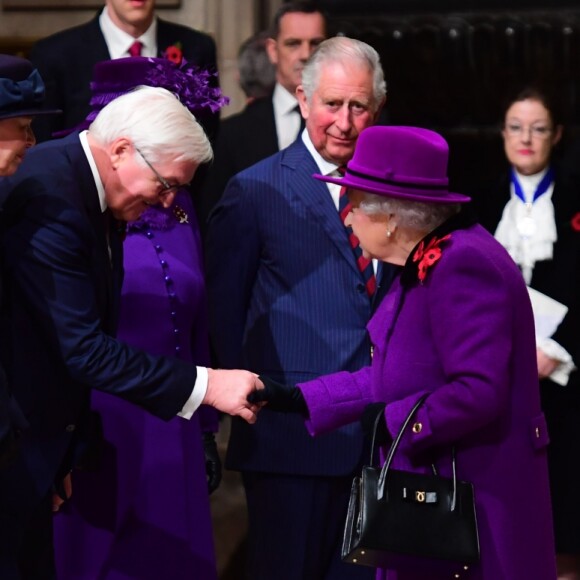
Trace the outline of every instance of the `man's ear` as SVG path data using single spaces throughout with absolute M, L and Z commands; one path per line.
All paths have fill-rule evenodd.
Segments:
M 309 113 L 309 106 L 308 101 L 303 88 L 301 84 L 297 86 L 295 94 L 299 104 L 302 117 L 305 119 L 308 119 Z
M 113 168 L 117 170 L 119 164 L 134 154 L 134 147 L 131 141 L 124 137 L 119 137 L 112 142 L 109 146 L 109 154 Z

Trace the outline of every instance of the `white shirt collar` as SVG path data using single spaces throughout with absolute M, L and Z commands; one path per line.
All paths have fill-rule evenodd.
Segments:
M 272 98 L 275 114 L 280 115 L 286 114 L 293 111 L 298 103 L 296 96 L 291 94 L 288 90 L 278 83 L 276 83 L 274 89 Z
M 154 18 L 151 25 L 144 34 L 140 36 L 136 39 L 116 26 L 109 16 L 106 5 L 99 18 L 99 24 L 107 45 L 111 59 L 116 59 L 130 56 L 128 50 L 135 40 L 139 40 L 143 45 L 142 52 L 142 56 L 153 57 L 157 57 L 157 18 Z
M 104 212 L 107 208 L 105 197 L 105 191 L 103 183 L 97 168 L 96 163 L 89 145 L 87 136 L 88 131 L 84 130 L 79 134 L 79 138 L 91 170 L 98 193 L 101 211 Z
M 521 175 L 514 167 L 514 172 L 521 187 L 524 194 L 525 200 L 532 202 L 534 194 L 540 182 L 544 177 L 548 171 L 549 167 L 545 167 L 541 172 L 531 175 Z
M 307 130 L 305 129 L 302 134 L 302 139 L 304 144 L 312 156 L 321 174 L 326 176 L 328 175 L 335 174 L 339 166 L 324 159 L 315 148 L 311 140 Z

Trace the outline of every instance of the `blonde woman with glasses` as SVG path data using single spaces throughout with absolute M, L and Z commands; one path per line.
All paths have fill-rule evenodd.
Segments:
M 536 87 L 527 87 L 508 102 L 503 122 L 502 136 L 509 169 L 488 194 L 478 200 L 480 220 L 508 251 L 520 268 L 528 286 L 554 299 L 569 309 L 563 319 L 550 336 L 537 335 L 537 357 L 543 407 L 547 417 L 550 436 L 549 463 L 559 579 L 580 580 L 580 504 L 576 499 L 576 483 L 580 474 L 578 458 L 580 447 L 580 377 L 577 369 L 580 359 L 580 187 L 556 162 L 554 148 L 561 139 L 563 131 L 555 104 Z

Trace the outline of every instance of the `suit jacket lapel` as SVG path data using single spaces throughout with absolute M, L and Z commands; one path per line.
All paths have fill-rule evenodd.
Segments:
M 87 56 L 86 61 L 92 63 L 89 69 L 86 73 L 91 80 L 92 76 L 92 64 L 105 60 L 110 60 L 111 57 L 99 24 L 99 20 L 100 10 L 96 17 L 87 24 L 85 49 L 87 52 Z
M 158 18 L 157 21 L 157 49 L 158 57 L 163 57 L 165 51 L 168 47 L 180 42 L 180 38 L 176 38 L 175 31 L 172 27 L 168 27 L 166 22 Z
M 326 185 L 322 182 L 314 179 L 312 175 L 319 172 L 318 168 L 314 160 L 299 137 L 294 143 L 285 150 L 281 163 L 290 170 L 288 182 L 289 191 L 301 202 L 305 204 L 313 217 L 336 246 L 339 251 L 352 268 L 362 277 L 355 260 L 354 252 L 350 246 L 346 231 Z
M 102 289 L 101 294 L 105 299 L 100 309 L 101 319 L 104 331 L 111 335 L 115 332 L 118 313 L 118 297 L 115 293 L 120 293 L 120 280 L 122 276 L 122 248 L 115 231 L 115 226 L 111 227 L 108 240 L 104 216 L 101 210 L 98 193 L 91 170 L 79 140 L 78 134 L 75 133 L 66 138 L 70 143 L 67 152 L 76 173 L 76 178 L 83 200 L 87 216 L 89 220 L 97 242 L 97 248 L 95 252 L 96 262 L 94 267 L 96 278 L 96 284 L 100 285 Z
M 272 97 L 267 98 L 256 101 L 260 108 L 255 110 L 260 114 L 261 120 L 259 126 L 255 128 L 261 133 L 261 137 L 258 138 L 264 141 L 267 148 L 273 154 L 279 150 L 278 139 L 276 128 L 274 111 Z

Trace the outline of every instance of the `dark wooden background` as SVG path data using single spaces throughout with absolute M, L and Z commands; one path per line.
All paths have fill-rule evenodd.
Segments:
M 580 1 L 466 0 L 318 0 L 330 17 L 332 31 L 361 39 L 375 47 L 381 56 L 388 86 L 387 114 L 389 124 L 423 126 L 439 131 L 448 139 L 451 148 L 450 175 L 455 188 L 465 191 L 471 188 L 473 180 L 484 173 L 491 175 L 498 172 L 505 163 L 500 135 L 503 102 L 508 91 L 523 84 L 536 83 L 549 87 L 558 98 L 565 125 L 565 137 L 556 154 L 564 154 L 569 144 L 580 137 Z

